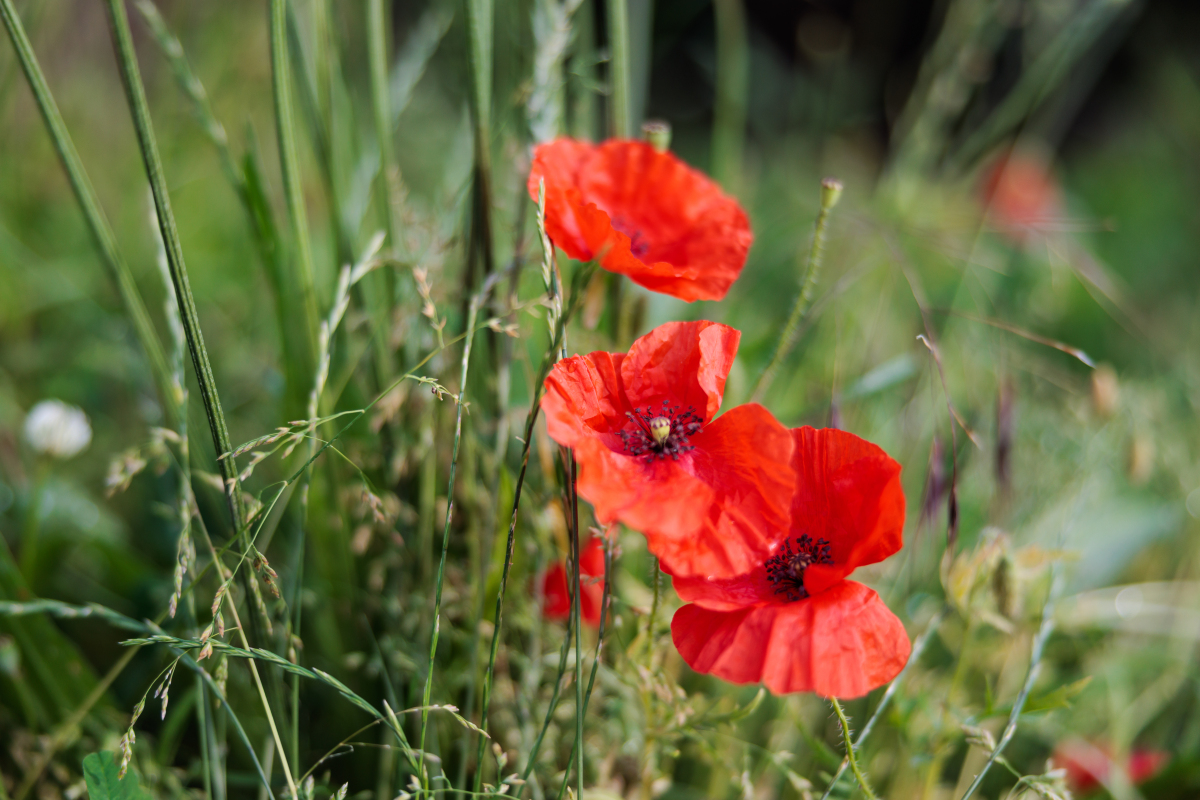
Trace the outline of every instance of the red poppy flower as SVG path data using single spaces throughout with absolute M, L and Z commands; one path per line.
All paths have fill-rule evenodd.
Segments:
M 611 140 L 598 145 L 565 138 L 537 146 L 527 187 L 536 202 L 541 179 L 545 181 L 546 226 L 549 237 L 572 258 L 585 261 L 601 256 L 603 269 L 626 275 L 643 287 L 688 300 L 722 300 L 744 265 L 752 239 L 748 218 L 735 200 L 725 195 L 715 183 L 670 153 L 658 151 L 645 141 Z
M 763 407 L 747 403 L 715 418 L 741 334 L 732 328 L 712 322 L 673 322 L 662 325 L 634 342 L 628 354 L 598 352 L 562 359 L 548 375 L 542 406 L 551 438 L 574 450 L 579 466 L 578 493 L 592 503 L 597 520 L 603 524 L 619 521 L 646 535 L 651 550 L 665 559 L 684 551 L 695 570 L 750 568 L 743 556 L 758 546 L 764 532 L 783 526 L 796 477 L 791 463 L 792 435 Z
M 1112 766 L 1111 749 L 1105 745 L 1097 745 L 1078 740 L 1061 743 L 1055 750 L 1052 759 L 1056 765 L 1066 770 L 1068 783 L 1072 791 L 1085 794 L 1108 782 Z M 1129 754 L 1125 762 L 1125 772 L 1130 781 L 1135 785 L 1143 783 L 1155 776 L 1166 764 L 1170 757 L 1166 752 L 1144 748 L 1135 748 Z
M 583 620 L 594 627 L 599 625 L 603 600 L 603 578 L 605 574 L 604 549 L 601 538 L 592 537 L 583 548 L 580 563 L 580 576 L 602 579 L 598 581 L 588 581 L 581 579 L 580 609 Z M 567 571 L 564 563 L 556 562 L 545 574 L 542 581 L 543 601 L 543 616 L 548 619 L 557 620 L 567 619 L 572 611 Z
M 733 536 L 734 519 L 726 518 L 718 531 L 749 548 L 739 561 L 752 565 L 747 569 L 698 571 L 697 565 L 711 563 L 699 546 L 660 558 L 685 604 L 672 619 L 672 636 L 679 653 L 693 669 L 737 683 L 763 683 L 775 694 L 809 691 L 826 696 L 857 697 L 891 680 L 906 664 L 911 648 L 905 629 L 873 590 L 845 578 L 857 567 L 882 560 L 901 549 L 905 502 L 899 479 L 900 466 L 876 446 L 839 429 L 793 429 L 795 482 L 789 524 L 772 529 L 766 537 Z
M 999 158 L 988 168 L 984 175 L 981 192 L 990 214 L 1006 234 L 1019 242 L 1024 241 L 1029 233 L 1046 228 L 1053 220 L 1061 215 L 1061 200 L 1059 188 L 1045 160 L 1031 152 L 1013 152 Z

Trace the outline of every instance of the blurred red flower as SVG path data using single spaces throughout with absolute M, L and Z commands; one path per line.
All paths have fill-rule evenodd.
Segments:
M 767 529 L 763 539 L 735 535 L 728 518 L 719 531 L 748 549 L 736 561 L 752 566 L 735 569 L 697 568 L 711 563 L 699 546 L 661 557 L 663 568 L 674 576 L 675 589 L 686 603 L 672 619 L 672 636 L 679 653 L 693 669 L 736 683 L 763 683 L 775 694 L 809 691 L 825 696 L 858 697 L 891 680 L 904 667 L 912 648 L 904 627 L 872 589 L 844 579 L 857 567 L 883 560 L 901 548 L 906 503 L 900 483 L 900 466 L 876 446 L 840 429 L 793 429 L 795 479 L 789 524 Z
M 764 408 L 755 404 L 741 405 L 715 418 L 741 334 L 722 324 L 703 322 L 668 322 L 635 341 L 627 354 L 595 352 L 561 360 L 548 376 L 542 404 L 550 436 L 561 445 L 573 448 L 579 465 L 578 492 L 591 503 L 601 525 L 619 521 L 646 535 L 651 551 L 665 559 L 684 551 L 696 569 L 730 570 L 749 567 L 741 558 L 757 544 L 737 541 L 738 535 L 757 540 L 785 524 L 795 481 L 792 435 Z
M 599 626 L 603 599 L 603 580 L 605 572 L 603 539 L 592 536 L 583 548 L 580 560 L 581 588 L 580 601 L 581 618 L 592 626 Z M 566 565 L 562 562 L 555 562 L 543 576 L 542 587 L 544 600 L 543 615 L 546 619 L 557 620 L 567 619 L 571 612 L 571 600 Z M 599 581 L 586 581 L 586 577 L 599 578 Z
M 1108 782 L 1112 766 L 1111 749 L 1106 745 L 1094 744 L 1080 740 L 1071 740 L 1058 744 L 1051 759 L 1055 765 L 1066 770 L 1068 783 L 1073 792 L 1084 794 Z M 1125 773 L 1133 784 L 1141 784 L 1153 777 L 1166 765 L 1170 757 L 1167 752 L 1145 748 L 1134 748 L 1129 754 L 1124 764 Z
M 586 261 L 601 255 L 603 269 L 626 275 L 646 288 L 688 300 L 722 300 L 743 267 L 752 239 L 748 218 L 737 202 L 723 193 L 715 183 L 668 152 L 660 152 L 644 141 L 610 140 L 599 145 L 565 138 L 537 146 L 527 186 L 532 199 L 538 199 L 539 181 L 545 180 L 546 230 L 552 241 L 572 258 Z
M 1061 213 L 1061 198 L 1059 188 L 1046 160 L 1031 152 L 1014 151 L 996 159 L 984 173 L 980 192 L 991 216 L 1006 234 L 1022 242 L 1029 233 L 1046 229 Z

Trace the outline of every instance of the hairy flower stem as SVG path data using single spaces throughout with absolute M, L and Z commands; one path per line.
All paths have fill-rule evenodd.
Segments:
M 140 344 L 146 354 L 164 412 L 170 425 L 174 427 L 185 413 L 175 394 L 169 365 L 161 342 L 129 268 L 117 247 L 115 236 L 106 218 L 49 88 L 12 0 L 0 0 L 0 15 L 47 129 L 100 255 L 115 283 Z
M 836 697 L 830 697 L 829 701 L 839 720 L 841 726 L 846 752 L 846 757 L 850 768 L 865 796 L 870 800 L 879 800 L 870 787 L 865 776 L 859 767 L 855 753 L 849 723 L 839 702 Z
M 578 495 L 577 488 L 577 465 L 573 450 L 565 450 L 564 453 L 570 462 L 569 471 L 570 478 L 569 497 L 571 504 L 572 521 L 571 525 L 573 586 L 577 587 L 573 593 L 572 612 L 575 622 L 575 659 L 574 664 L 576 696 L 575 716 L 576 720 L 576 730 L 575 743 L 576 797 L 583 798 L 584 769 L 583 737 L 585 708 L 582 678 L 581 602 L 580 565 L 581 547 L 579 533 Z
M 917 662 L 945 614 L 945 609 L 939 611 L 931 618 L 922 634 L 914 641 L 909 658 L 905 666 L 889 685 L 872 714 L 855 739 L 854 744 L 855 749 L 861 749 L 876 723 L 886 709 L 910 669 Z M 843 760 L 820 800 L 828 800 L 849 765 L 848 758 Z
M 822 181 L 821 203 L 800 289 L 775 349 L 766 367 L 760 376 L 751 395 L 751 402 L 759 402 L 769 388 L 782 362 L 790 352 L 795 343 L 799 326 L 811 306 L 812 296 L 822 263 L 828 216 L 840 198 L 843 186 L 839 181 L 828 178 Z

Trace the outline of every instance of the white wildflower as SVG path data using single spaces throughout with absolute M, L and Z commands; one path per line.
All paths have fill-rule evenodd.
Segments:
M 92 437 L 92 430 L 86 415 L 81 409 L 58 400 L 42 400 L 31 409 L 25 419 L 24 434 L 27 442 L 37 452 L 61 459 L 71 458 L 87 447 Z

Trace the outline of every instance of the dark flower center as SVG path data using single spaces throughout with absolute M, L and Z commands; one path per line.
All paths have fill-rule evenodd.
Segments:
M 618 432 L 623 441 L 626 452 L 633 456 L 647 456 L 649 460 L 670 457 L 676 461 L 681 453 L 694 449 L 688 442 L 689 437 L 699 431 L 703 425 L 701 417 L 695 413 L 694 406 L 682 411 L 680 406 L 671 406 L 669 402 L 664 400 L 660 408 L 647 407 L 644 411 L 639 407 L 625 414 L 636 426 L 632 429 Z
M 613 228 L 629 237 L 631 242 L 630 248 L 633 256 L 639 259 L 643 258 L 648 252 L 651 245 L 642 232 L 622 216 L 613 216 L 611 223 Z
M 769 580 L 775 587 L 775 594 L 785 594 L 790 602 L 810 596 L 804 585 L 804 575 L 807 568 L 814 564 L 833 564 L 829 540 L 823 539 L 814 540 L 806 534 L 797 538 L 785 540 L 781 551 L 765 562 Z

